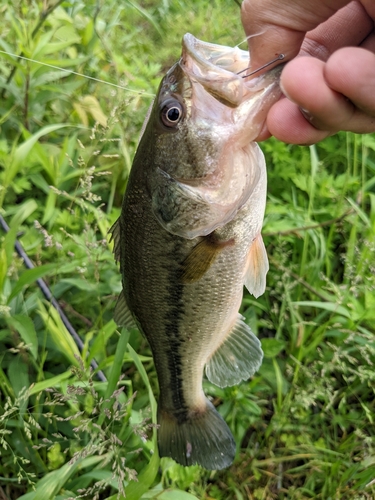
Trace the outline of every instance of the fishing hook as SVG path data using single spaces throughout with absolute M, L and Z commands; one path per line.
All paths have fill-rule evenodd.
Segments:
M 254 70 L 248 74 L 242 76 L 242 78 L 246 78 L 253 75 L 254 74 L 271 65 L 276 62 L 284 59 L 285 55 L 280 53 L 278 57 L 263 65 L 255 70 Z M 249 67 L 246 68 L 237 73 L 239 75 L 242 73 L 246 72 L 249 68 Z

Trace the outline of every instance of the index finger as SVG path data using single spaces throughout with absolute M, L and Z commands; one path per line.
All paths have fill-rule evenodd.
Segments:
M 295 57 L 298 53 L 306 33 L 312 30 L 329 18 L 342 7 L 349 3 L 349 0 L 323 0 L 312 2 L 308 0 L 244 0 L 241 9 L 241 18 L 248 40 L 251 57 L 250 61 L 251 71 L 277 57 L 282 51 L 287 60 Z

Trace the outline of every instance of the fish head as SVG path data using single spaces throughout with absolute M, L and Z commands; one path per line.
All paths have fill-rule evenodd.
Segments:
M 186 34 L 183 39 L 181 59 L 169 70 L 161 82 L 145 132 L 148 147 L 152 148 L 152 172 L 148 180 L 153 199 L 153 210 L 160 223 L 170 232 L 189 238 L 207 234 L 229 221 L 246 202 L 260 178 L 259 150 L 254 141 L 262 128 L 269 108 L 281 95 L 278 83 L 281 69 L 278 67 L 255 78 L 243 78 L 240 73 L 248 67 L 249 55 L 247 51 L 200 41 L 190 34 Z

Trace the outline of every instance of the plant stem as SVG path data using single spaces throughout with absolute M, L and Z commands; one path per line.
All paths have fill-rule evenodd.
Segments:
M 29 93 L 30 75 L 30 71 L 28 70 L 26 78 L 25 92 L 24 101 L 24 126 L 26 130 L 29 130 L 28 114 L 29 100 Z

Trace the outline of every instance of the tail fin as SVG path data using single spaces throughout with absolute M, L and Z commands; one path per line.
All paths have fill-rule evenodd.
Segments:
M 212 404 L 207 400 L 206 411 L 198 413 L 191 413 L 184 421 L 180 422 L 172 415 L 162 410 L 159 410 L 158 419 L 159 426 L 158 435 L 158 444 L 160 456 L 170 457 L 180 464 L 186 466 L 198 464 L 209 470 L 219 470 L 230 466 L 234 459 L 236 448 L 235 441 L 229 428 L 223 419 Z

